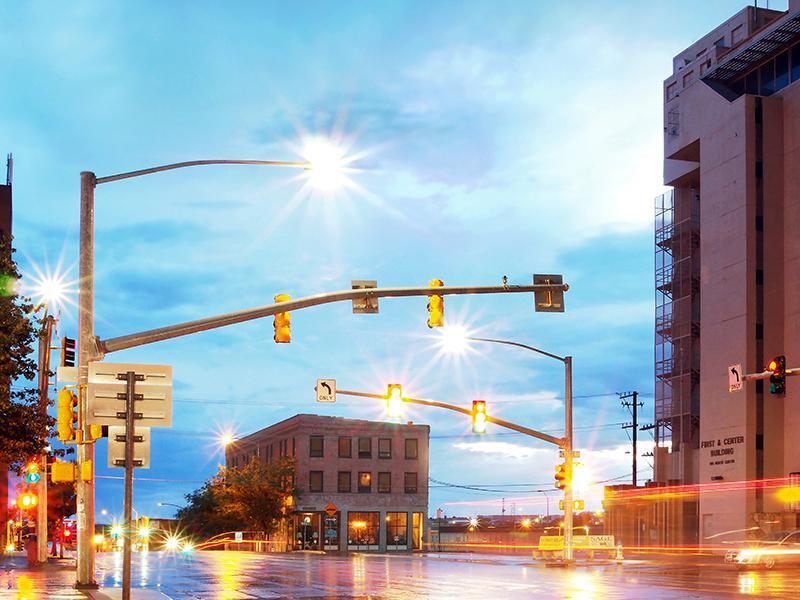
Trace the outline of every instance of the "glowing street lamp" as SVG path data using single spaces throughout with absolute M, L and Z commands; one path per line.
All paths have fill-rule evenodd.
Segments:
M 164 546 L 166 550 L 171 551 L 177 551 L 180 547 L 180 540 L 177 536 L 171 535 L 166 539 Z
M 400 384 L 389 384 L 387 396 L 387 413 L 389 418 L 398 418 L 402 417 L 403 408 L 402 387 Z

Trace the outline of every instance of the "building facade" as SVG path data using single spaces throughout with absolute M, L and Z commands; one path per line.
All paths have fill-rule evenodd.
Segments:
M 230 445 L 226 451 L 226 465 L 234 467 L 241 466 L 250 460 L 272 461 L 284 456 L 292 457 L 295 465 L 295 484 L 296 494 L 289 534 L 290 546 L 294 550 L 353 551 L 409 551 L 422 549 L 428 502 L 429 426 L 360 420 L 304 414 L 300 414 L 247 436 Z
M 655 481 L 661 486 L 696 485 L 695 493 L 663 494 L 671 497 L 652 509 L 659 513 L 654 541 L 670 544 L 692 543 L 707 544 L 719 533 L 759 528 L 765 531 L 799 527 L 797 504 L 787 503 L 777 490 L 800 472 L 800 448 L 792 437 L 800 422 L 800 381 L 789 379 L 785 395 L 769 393 L 769 383 L 747 381 L 741 391 L 728 392 L 729 367 L 740 364 L 745 373 L 761 372 L 772 357 L 786 354 L 790 367 L 800 364 L 800 69 L 800 0 L 790 0 L 788 12 L 747 7 L 673 58 L 673 73 L 664 81 L 664 183 L 673 189 L 656 200 L 655 435 Z

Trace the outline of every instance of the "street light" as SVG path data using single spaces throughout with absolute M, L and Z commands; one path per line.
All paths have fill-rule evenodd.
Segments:
M 573 427 L 572 410 L 573 406 L 572 379 L 572 356 L 563 357 L 525 344 L 506 340 L 470 336 L 464 328 L 456 326 L 452 328 L 449 326 L 442 329 L 447 331 L 442 333 L 439 340 L 441 346 L 454 352 L 464 352 L 469 346 L 469 342 L 476 342 L 491 343 L 518 347 L 556 360 L 564 364 L 565 372 L 565 433 L 561 447 L 564 459 L 564 469 L 567 474 L 573 473 Z M 571 477 L 567 477 L 564 482 L 564 557 L 566 561 L 571 561 L 573 557 L 572 540 L 573 510 L 573 484 Z
M 329 150 L 322 152 L 317 145 L 312 154 L 312 160 L 292 161 L 217 159 L 188 161 L 164 165 L 102 177 L 98 177 L 91 171 L 81 171 L 79 263 L 79 295 L 78 310 L 79 346 L 78 365 L 82 408 L 86 410 L 86 388 L 88 384 L 88 363 L 103 359 L 98 347 L 94 329 L 94 197 L 97 185 L 188 167 L 214 165 L 240 165 L 273 166 L 307 169 L 310 175 L 325 173 L 324 177 L 310 180 L 312 187 L 319 183 L 330 184 L 337 162 L 332 159 L 336 156 Z M 76 588 L 98 588 L 94 575 L 95 565 L 95 550 L 90 540 L 94 530 L 94 473 L 88 481 L 81 480 L 77 484 L 77 503 L 78 523 L 82 526 L 78 534 L 76 580 Z M 123 596 L 128 598 L 130 586 L 130 560 L 131 556 L 130 539 L 126 537 L 123 565 Z M 94 464 L 94 444 L 80 444 L 77 450 L 77 459 L 80 464 Z M 131 519 L 130 494 L 132 487 L 132 469 L 126 469 L 125 483 L 126 499 L 124 510 L 124 521 L 129 524 Z
M 176 508 L 181 509 L 185 507 L 173 503 L 165 502 L 158 502 L 157 505 L 161 507 L 164 506 L 172 506 Z

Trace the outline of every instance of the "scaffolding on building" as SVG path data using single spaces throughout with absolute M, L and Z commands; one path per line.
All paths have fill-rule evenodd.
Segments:
M 655 338 L 655 439 L 658 446 L 678 451 L 684 443 L 697 448 L 699 429 L 699 369 L 700 319 L 699 286 L 699 196 L 694 189 L 669 190 L 656 198 L 655 215 L 655 287 L 656 291 Z M 683 479 L 683 473 L 673 473 L 673 478 Z

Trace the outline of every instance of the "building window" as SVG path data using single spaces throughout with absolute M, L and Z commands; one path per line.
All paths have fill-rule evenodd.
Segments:
M 404 489 L 405 493 L 409 494 L 413 494 L 417 493 L 417 472 L 406 472 L 404 479 Z
M 309 492 L 323 492 L 323 471 L 309 471 Z
M 371 493 L 371 472 L 358 472 L 358 493 Z
M 791 53 L 791 80 L 794 81 L 800 80 L 800 44 L 797 44 L 792 48 Z
M 358 546 L 365 546 L 377 548 L 379 543 L 379 527 L 380 513 L 376 512 L 348 512 L 348 546 L 352 549 L 357 549 Z
M 351 472 L 347 471 L 339 471 L 338 476 L 337 491 L 340 493 L 350 493 L 352 488 L 351 483 Z
M 293 457 L 296 456 L 296 439 L 294 438 L 292 438 L 292 455 Z
M 378 493 L 391 493 L 391 472 L 380 472 L 378 480 Z
M 751 95 L 758 95 L 759 91 L 758 78 L 758 71 L 754 70 L 745 77 L 745 93 Z
M 386 540 L 387 546 L 394 546 L 394 549 L 406 548 L 407 544 L 407 512 L 388 512 L 386 515 Z
M 735 45 L 743 40 L 745 36 L 744 25 L 739 25 L 732 30 L 732 34 L 731 36 L 732 40 L 732 44 Z
M 391 444 L 392 440 L 389 438 L 379 438 L 379 445 L 378 454 L 379 458 L 391 458 L 392 453 L 391 448 Z
M 789 85 L 789 52 L 787 51 L 782 53 L 775 58 L 775 87 L 776 91 L 780 90 Z
M 683 87 L 685 88 L 689 85 L 694 81 L 694 71 L 690 70 L 688 73 L 684 74 L 683 79 Z
M 423 532 L 423 513 L 419 512 L 414 512 L 412 516 L 412 547 L 414 550 L 418 550 L 422 548 Z
M 338 456 L 341 458 L 352 458 L 352 441 L 350 437 L 339 437 L 338 442 Z
M 726 47 L 725 38 L 724 36 L 715 41 L 714 44 L 715 48 L 721 49 Z
M 358 438 L 358 458 L 372 458 L 372 442 L 371 438 L 363 437 Z
M 666 101 L 670 101 L 678 95 L 678 86 L 677 82 L 672 82 L 667 86 L 666 91 Z
M 759 71 L 760 77 L 760 94 L 764 96 L 770 96 L 775 90 L 774 61 L 770 61 L 760 67 Z
M 405 440 L 405 459 L 418 459 L 418 440 L 415 438 L 410 438 Z
M 317 435 L 312 435 L 309 439 L 310 457 L 323 457 L 324 453 L 324 440 L 323 436 Z

